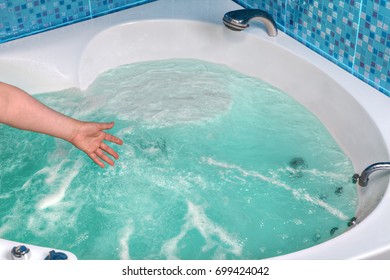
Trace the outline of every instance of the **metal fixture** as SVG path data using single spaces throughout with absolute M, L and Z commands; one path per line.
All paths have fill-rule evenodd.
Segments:
M 366 187 L 368 184 L 370 174 L 376 171 L 381 170 L 390 170 L 390 162 L 380 162 L 369 165 L 367 168 L 365 168 L 361 174 L 362 175 L 356 174 L 354 174 L 352 178 L 353 182 L 354 183 L 358 182 L 359 185 L 363 187 Z
M 48 253 L 50 254 L 44 259 L 47 260 L 67 260 L 68 258 L 68 257 L 65 253 L 61 252 L 57 252 L 54 250 L 52 250 Z
M 24 245 L 18 245 L 20 246 L 15 246 L 11 251 L 11 255 L 13 260 L 26 260 L 30 259 L 31 255 L 30 249 L 28 248 Z
M 357 219 L 358 218 L 354 217 L 352 218 L 351 218 L 347 224 L 349 228 L 350 227 L 355 226 L 357 223 Z
M 277 36 L 277 27 L 275 22 L 271 15 L 266 12 L 262 10 L 256 9 L 239 9 L 241 10 L 236 10 L 228 12 L 224 15 L 223 20 L 225 26 L 232 30 L 237 31 L 241 31 L 250 26 L 248 23 L 250 20 L 259 20 L 265 24 L 267 31 L 268 35 L 273 37 Z

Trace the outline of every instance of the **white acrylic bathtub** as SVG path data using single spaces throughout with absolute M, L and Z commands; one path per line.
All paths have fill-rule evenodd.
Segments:
M 229 0 L 160 0 L 149 4 L 0 45 L 0 80 L 20 87 L 32 94 L 74 87 L 87 88 L 99 73 L 122 64 L 148 60 L 171 58 L 194 58 L 227 65 L 243 73 L 258 77 L 288 93 L 314 113 L 325 125 L 352 161 L 356 172 L 360 174 L 365 167 L 374 162 L 389 161 L 390 133 L 390 99 L 323 58 L 281 32 L 277 37 L 268 37 L 262 24 L 254 24 L 244 32 L 233 32 L 224 27 L 221 21 L 224 13 L 241 7 Z M 388 172 L 378 172 L 371 175 L 368 187 L 364 189 L 359 186 L 359 206 L 356 216 L 359 222 L 347 232 L 324 243 L 301 251 L 279 257 L 283 259 L 390 259 L 390 197 Z M 0 240 L 0 253 L 4 247 L 5 241 Z

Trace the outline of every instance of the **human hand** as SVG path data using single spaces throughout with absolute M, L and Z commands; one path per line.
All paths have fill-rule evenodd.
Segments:
M 83 151 L 98 165 L 103 168 L 105 167 L 103 160 L 111 166 L 115 165 L 113 159 L 108 156 L 109 155 L 118 160 L 119 156 L 109 145 L 102 141 L 108 141 L 120 145 L 124 144 L 122 140 L 110 134 L 103 131 L 110 129 L 114 126 L 114 122 L 106 123 L 84 122 L 80 121 L 75 131 L 73 136 L 69 142 L 70 142 L 79 149 Z

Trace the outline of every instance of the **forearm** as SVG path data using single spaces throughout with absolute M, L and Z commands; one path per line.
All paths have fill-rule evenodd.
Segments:
M 64 115 L 49 108 L 25 92 L 18 88 L 0 82 L 0 122 L 19 129 L 27 130 L 46 134 L 70 141 L 74 135 L 80 122 Z

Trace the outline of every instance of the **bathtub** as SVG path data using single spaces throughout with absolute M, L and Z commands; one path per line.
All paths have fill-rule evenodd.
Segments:
M 390 99 L 299 43 L 280 31 L 277 37 L 269 37 L 261 23 L 253 23 L 246 31 L 234 32 L 224 27 L 221 20 L 225 13 L 242 7 L 229 0 L 160 0 L 155 2 L 88 21 L 13 41 L 0 45 L 0 76 L 2 81 L 13 84 L 33 94 L 75 87 L 85 89 L 92 83 L 99 73 L 122 64 L 151 60 L 174 58 L 194 58 L 227 65 L 247 75 L 258 77 L 289 94 L 317 116 L 327 128 L 351 160 L 356 172 L 360 174 L 364 168 L 374 162 L 389 161 L 390 133 Z M 390 259 L 390 197 L 388 172 L 378 172 L 371 175 L 368 187 L 363 188 L 356 185 L 359 195 L 359 205 L 356 213 L 357 223 L 345 233 L 317 246 L 282 256 L 276 259 Z M 0 240 L 0 250 L 10 249 L 10 241 Z M 9 256 L 0 252 L 0 259 Z

